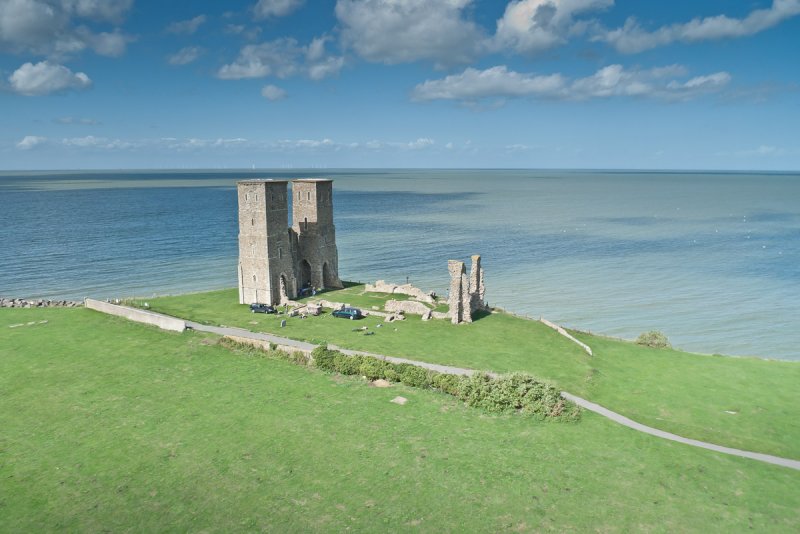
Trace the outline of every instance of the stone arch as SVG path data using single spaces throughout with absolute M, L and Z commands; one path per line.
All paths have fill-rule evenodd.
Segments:
M 300 263 L 300 268 L 299 273 L 300 281 L 299 290 L 301 291 L 306 288 L 311 286 L 312 280 L 312 272 L 310 263 L 304 259 Z
M 324 288 L 332 288 L 336 286 L 336 280 L 332 272 L 328 262 L 324 262 L 322 268 L 322 284 Z

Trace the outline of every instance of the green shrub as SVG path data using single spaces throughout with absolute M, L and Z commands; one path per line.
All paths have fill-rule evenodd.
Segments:
M 371 357 L 364 357 L 359 369 L 359 374 L 364 375 L 368 380 L 384 379 L 387 368 L 390 364 L 389 363 L 379 359 Z
M 650 331 L 641 334 L 635 341 L 637 344 L 655 348 L 670 348 L 671 346 L 666 335 L 659 331 Z
M 355 375 L 359 374 L 359 371 L 363 358 L 362 356 L 350 356 L 338 351 L 334 357 L 334 370 L 339 373 L 345 375 Z
M 433 387 L 453 396 L 458 396 L 458 393 L 461 382 L 465 377 L 458 375 L 439 373 L 437 373 L 432 376 L 432 387 Z
M 395 364 L 395 367 L 398 371 L 400 382 L 411 387 L 429 387 L 430 385 L 428 374 L 426 369 L 409 364 Z
M 337 351 L 329 350 L 326 345 L 323 344 L 313 349 L 312 356 L 315 366 L 320 369 L 332 372 L 335 371 L 334 362 L 335 355 L 339 353 Z
M 395 364 L 388 363 L 384 371 L 384 379 L 393 382 L 400 382 L 400 375 L 395 368 Z
M 517 373 L 497 377 L 484 373 L 476 373 L 470 376 L 464 376 L 440 373 L 406 363 L 397 364 L 369 356 L 358 355 L 352 356 L 320 346 L 312 352 L 315 366 L 321 369 L 346 375 L 362 375 L 371 380 L 380 378 L 418 388 L 434 388 L 459 398 L 470 406 L 498 413 L 519 413 L 540 418 L 576 420 L 580 413 L 579 407 L 561 397 L 559 390 L 550 384 L 523 373 Z

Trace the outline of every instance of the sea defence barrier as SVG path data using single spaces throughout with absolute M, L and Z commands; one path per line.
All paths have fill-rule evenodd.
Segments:
M 570 334 L 562 327 L 540 316 L 540 322 L 553 329 L 561 335 L 565 337 L 580 346 L 589 356 L 593 356 L 592 350 L 589 346 L 584 343 L 580 341 Z
M 87 298 L 84 300 L 84 306 L 89 309 L 112 315 L 122 317 L 137 322 L 152 325 L 164 330 L 179 332 L 186 330 L 186 322 L 183 320 L 144 310 L 122 306 L 103 301 Z

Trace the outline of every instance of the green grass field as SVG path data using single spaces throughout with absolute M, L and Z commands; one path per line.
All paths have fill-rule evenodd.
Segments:
M 629 342 L 585 334 L 575 334 L 594 349 L 594 357 L 589 357 L 577 346 L 538 322 L 499 313 L 489 315 L 469 325 L 452 325 L 446 321 L 420 321 L 416 315 L 398 323 L 380 325 L 382 319 L 369 317 L 356 323 L 334 318 L 327 314 L 307 319 L 289 318 L 286 328 L 280 328 L 280 317 L 249 313 L 247 306 L 239 305 L 236 289 L 153 299 L 148 302 L 153 310 L 210 324 L 221 324 L 274 333 L 301 340 L 332 343 L 343 347 L 483 370 L 506 371 L 526 371 L 538 377 L 552 380 L 566 390 L 594 401 L 643 423 L 688 437 L 743 449 L 800 459 L 800 363 L 700 355 L 673 350 L 650 349 Z M 369 308 L 386 299 L 388 295 L 362 294 L 364 286 L 352 286 L 344 290 L 324 293 L 323 298 Z M 353 326 L 369 326 L 375 335 L 368 336 L 352 331 Z
M 394 531 L 451 532 L 477 531 L 726 532 L 794 532 L 800 522 L 800 472 L 675 444 L 627 429 L 587 412 L 579 423 L 544 423 L 520 416 L 491 416 L 463 406 L 446 395 L 399 386 L 383 389 L 280 361 L 224 350 L 211 335 L 167 333 L 83 309 L 0 310 L 0 530 L 7 532 L 76 531 L 201 531 L 205 532 Z M 388 402 L 399 394 L 410 399 L 404 407 Z

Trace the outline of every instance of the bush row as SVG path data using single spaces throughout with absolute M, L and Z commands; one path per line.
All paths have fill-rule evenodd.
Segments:
M 558 419 L 573 420 L 579 418 L 580 410 L 576 405 L 562 398 L 558 390 L 553 385 L 523 373 L 517 373 L 495 377 L 485 373 L 478 373 L 468 376 L 441 373 L 404 363 L 393 363 L 369 356 L 359 355 L 349 356 L 322 345 L 312 352 L 313 365 L 320 369 L 345 375 L 359 375 L 371 380 L 382 379 L 414 387 L 435 389 L 459 398 L 468 405 L 499 413 L 511 413 L 516 412 L 542 419 Z

